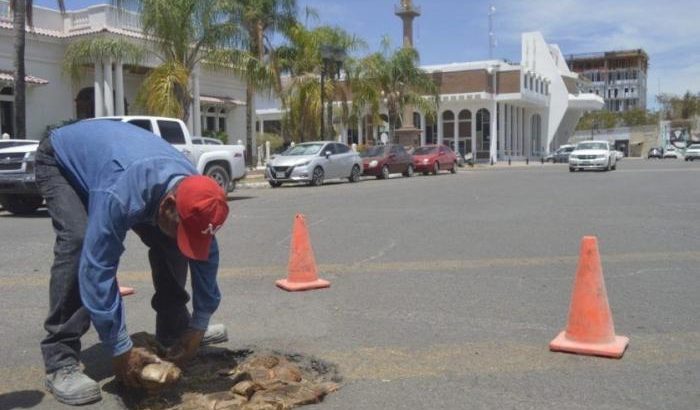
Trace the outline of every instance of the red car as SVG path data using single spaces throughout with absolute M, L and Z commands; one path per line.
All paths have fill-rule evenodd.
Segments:
M 441 170 L 450 170 L 452 174 L 457 172 L 458 159 L 455 153 L 449 147 L 442 145 L 426 145 L 416 148 L 413 154 L 413 164 L 415 171 L 420 172 L 426 175 L 431 172 L 436 175 Z
M 380 179 L 387 179 L 391 173 L 402 173 L 405 177 L 413 176 L 414 168 L 411 155 L 407 153 L 403 146 L 399 145 L 387 144 L 389 145 L 381 145 L 370 147 L 364 152 L 360 154 L 363 161 L 363 175 L 375 176 Z

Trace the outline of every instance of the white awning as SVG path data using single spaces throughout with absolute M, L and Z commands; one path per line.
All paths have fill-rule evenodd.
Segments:
M 4 83 L 11 84 L 15 82 L 14 72 L 5 70 L 0 70 L 0 83 Z M 26 75 L 25 78 L 26 83 L 30 85 L 35 85 L 40 86 L 49 84 L 49 81 L 41 78 L 30 75 Z
M 212 104 L 227 105 L 238 105 L 245 106 L 246 104 L 245 102 L 240 100 L 229 97 L 222 97 L 212 96 L 200 95 L 200 103 Z

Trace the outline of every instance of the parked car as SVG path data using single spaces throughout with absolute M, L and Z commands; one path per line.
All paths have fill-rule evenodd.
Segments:
M 423 173 L 423 175 L 427 175 L 431 172 L 436 176 L 440 170 L 450 170 L 452 174 L 457 172 L 457 158 L 454 152 L 446 146 L 442 145 L 425 145 L 414 150 L 413 159 L 414 170 Z
M 125 116 L 123 117 L 106 117 L 98 118 L 125 122 L 142 128 L 164 139 L 185 155 L 189 161 L 193 164 L 202 175 L 206 175 L 212 178 L 226 191 L 230 192 L 235 189 L 236 182 L 244 178 L 247 173 L 245 165 L 245 149 L 244 145 L 200 144 L 195 144 L 186 126 L 181 120 L 172 118 L 145 116 Z
M 388 145 L 381 145 L 369 147 L 366 151 L 360 153 L 363 163 L 363 175 L 375 176 L 379 179 L 387 179 L 391 173 L 400 173 L 407 177 L 413 176 L 414 170 L 412 156 L 407 153 L 403 146 L 399 145 L 390 144 Z
M 192 142 L 193 144 L 202 145 L 223 145 L 223 141 L 220 140 L 215 138 L 205 137 L 192 137 Z
M 555 152 L 550 154 L 545 157 L 545 162 L 560 163 L 568 163 L 570 154 L 574 149 L 576 145 L 562 145 L 562 146 L 555 151 Z
M 36 211 L 43 203 L 43 199 L 39 193 L 35 180 L 34 167 L 34 157 L 39 141 L 35 140 L 1 140 L 6 147 L 0 149 L 0 203 L 5 210 L 15 214 L 30 214 Z
M 682 154 L 680 152 L 676 147 L 672 146 L 667 146 L 663 154 L 663 159 L 669 158 L 678 159 L 682 158 Z
M 273 157 L 266 168 L 265 177 L 273 188 L 279 187 L 285 182 L 306 182 L 314 186 L 321 186 L 325 180 L 330 179 L 346 178 L 351 182 L 358 182 L 362 171 L 362 158 L 346 144 L 330 141 L 318 141 L 298 144 Z
M 648 159 L 653 158 L 662 159 L 663 157 L 663 150 L 659 147 L 652 147 L 648 152 L 647 157 Z
M 571 153 L 569 159 L 569 171 L 573 172 L 577 170 L 591 169 L 610 170 L 615 170 L 617 163 L 614 147 L 611 146 L 608 141 L 586 141 L 577 144 L 575 148 Z
M 40 141 L 28 139 L 7 139 L 5 140 L 0 140 L 0 149 L 8 148 L 12 147 L 23 146 L 36 144 Z
M 103 119 L 125 122 L 147 130 L 169 142 L 185 156 L 197 169 L 199 173 L 212 177 L 224 190 L 234 191 L 236 182 L 246 176 L 245 159 L 245 147 L 241 145 L 220 145 L 194 144 L 187 128 L 181 120 L 171 118 L 144 116 L 126 116 L 122 117 L 103 117 L 86 120 L 91 121 Z M 34 140 L 19 140 L 23 143 L 11 148 L 0 149 L 5 155 L 4 159 L 0 159 L 0 202 L 7 211 L 19 214 L 33 213 L 43 202 L 35 182 L 34 171 L 34 156 L 39 142 Z
M 685 156 L 685 161 L 693 161 L 696 159 L 700 159 L 700 144 L 692 144 L 686 149 Z

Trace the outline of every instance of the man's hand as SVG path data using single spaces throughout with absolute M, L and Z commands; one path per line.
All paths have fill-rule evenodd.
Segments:
M 169 349 L 166 356 L 166 360 L 173 362 L 181 369 L 195 356 L 205 332 L 204 330 L 198 330 L 190 328 L 180 337 L 176 344 Z
M 128 387 L 135 388 L 142 387 L 142 383 L 140 378 L 140 374 L 142 370 L 146 365 L 154 363 L 159 363 L 160 359 L 155 355 L 143 348 L 135 347 L 125 353 L 112 359 L 114 371 L 116 378 Z

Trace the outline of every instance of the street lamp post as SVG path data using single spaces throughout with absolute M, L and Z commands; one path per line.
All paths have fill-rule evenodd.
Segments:
M 320 92 L 321 102 L 321 110 L 320 135 L 321 139 L 325 139 L 326 133 L 324 107 L 325 75 L 331 75 L 331 81 L 336 76 L 340 77 L 340 70 L 343 62 L 346 56 L 344 51 L 341 47 L 329 45 L 322 45 L 321 48 L 322 67 L 321 74 L 321 88 Z M 328 107 L 329 126 L 332 126 L 332 97 Z

